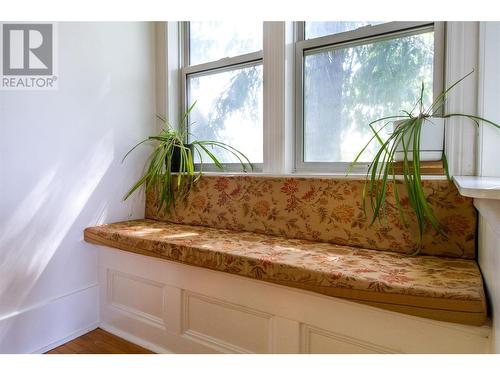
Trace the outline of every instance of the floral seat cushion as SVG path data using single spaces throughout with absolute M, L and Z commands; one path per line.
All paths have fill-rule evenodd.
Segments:
M 477 264 L 474 260 L 428 256 L 409 256 L 395 252 L 377 251 L 342 245 L 279 237 L 255 233 L 169 223 L 146 219 L 115 223 L 85 229 L 85 241 L 146 255 L 298 288 L 399 312 L 433 319 L 475 325 L 484 324 L 486 317 L 486 304 L 482 278 Z

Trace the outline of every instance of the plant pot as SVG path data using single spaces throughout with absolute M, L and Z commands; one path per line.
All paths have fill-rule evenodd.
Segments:
M 435 117 L 425 118 L 421 129 L 420 146 L 420 161 L 438 161 L 442 159 L 444 135 L 444 119 Z M 403 161 L 404 157 L 403 146 L 401 142 L 397 147 L 394 157 L 395 157 L 395 161 Z M 409 161 L 413 161 L 413 144 L 408 144 L 408 154 L 407 156 Z M 394 121 L 394 129 L 401 125 L 406 120 Z M 405 139 L 405 143 L 408 143 L 408 135 Z
M 173 150 L 172 154 L 166 156 L 165 160 L 166 166 L 168 163 L 169 156 L 171 157 L 171 172 L 176 173 L 174 172 L 179 172 L 180 167 L 181 155 L 181 151 L 179 147 L 174 147 Z M 193 156 L 194 148 L 192 144 L 184 144 L 184 146 L 190 149 Z

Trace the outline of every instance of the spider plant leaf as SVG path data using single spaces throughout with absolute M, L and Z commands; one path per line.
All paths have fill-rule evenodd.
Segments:
M 394 166 L 395 160 L 394 156 L 401 141 L 401 137 L 405 135 L 401 131 L 398 136 L 394 140 L 391 150 L 389 151 L 391 156 L 388 163 L 391 163 L 392 181 L 393 192 L 396 206 L 400 217 L 401 222 L 406 226 L 407 224 L 404 213 L 400 202 L 399 189 L 396 177 L 395 167 Z
M 151 136 L 147 138 L 150 140 L 154 140 L 162 142 L 170 142 L 172 138 L 172 136 L 170 135 L 160 136 L 156 135 L 158 136 Z
M 374 221 L 378 218 L 378 214 L 380 210 L 379 197 L 379 189 L 380 187 L 378 181 L 377 175 L 380 175 L 380 167 L 379 165 L 381 156 L 385 152 L 382 147 L 377 153 L 373 161 L 373 167 L 371 172 L 370 181 L 370 188 L 369 192 L 372 199 L 371 201 L 371 205 L 373 212 L 372 220 L 370 225 L 374 223 Z M 375 196 L 373 199 L 373 194 Z
M 416 215 L 418 221 L 419 212 L 419 208 L 413 183 L 413 178 L 409 164 L 408 153 L 409 155 L 409 144 L 413 135 L 414 129 L 413 125 L 410 127 L 405 129 L 401 138 L 401 143 L 403 150 L 403 177 L 404 185 L 407 191 L 409 203 Z
M 424 91 L 424 83 L 422 80 L 421 84 L 421 88 L 419 98 L 420 113 L 424 112 L 423 111 L 423 107 L 424 107 L 423 103 Z
M 423 189 L 420 172 L 420 148 L 421 128 L 423 124 L 421 120 L 417 131 L 415 144 L 418 148 L 416 155 L 417 159 L 417 163 L 414 162 L 414 170 L 417 177 L 417 182 L 418 182 L 416 186 L 418 194 L 419 199 L 423 210 L 424 216 L 429 222 L 438 232 L 446 237 L 445 233 L 443 231 L 441 226 L 435 216 L 428 203 Z M 421 238 L 423 235 L 423 230 L 421 233 Z
M 419 105 L 419 101 L 417 98 L 417 100 L 412 108 L 412 110 L 408 112 L 404 110 L 403 111 L 403 112 L 408 114 L 409 117 L 414 117 L 413 114 L 413 113 L 415 110 Z
M 380 210 L 385 211 L 385 204 L 387 188 L 387 178 L 389 170 L 387 159 L 388 153 L 384 151 L 381 166 L 378 177 L 378 185 L 380 185 L 377 193 L 376 208 L 377 208 L 374 214 L 374 220 L 376 215 L 380 218 L 380 215 L 377 215 L 378 213 Z M 379 178 L 382 174 L 382 179 Z
M 186 161 L 187 173 L 192 176 L 192 174 L 193 176 L 195 171 L 194 168 L 194 164 L 193 155 L 191 149 L 187 148 L 186 151 L 187 160 Z
M 184 169 L 185 165 L 184 167 L 186 157 L 184 148 L 182 146 L 178 146 L 180 158 L 179 163 L 179 170 L 177 180 L 177 188 L 179 189 L 181 185 L 183 178 L 184 172 L 183 174 Z
M 160 144 L 155 152 L 148 171 L 151 177 L 146 184 L 146 190 L 148 190 L 153 184 L 157 182 L 158 178 L 162 171 L 164 167 L 165 156 L 168 154 L 169 145 L 164 146 Z
M 436 111 L 436 108 L 439 108 L 444 102 L 446 98 L 448 93 L 461 82 L 467 78 L 469 76 L 474 73 L 474 69 L 471 69 L 473 70 L 458 80 L 438 95 L 438 96 L 430 106 L 426 112 L 427 115 L 434 115 Z
M 399 192 L 399 188 L 396 177 L 395 173 L 393 173 L 392 176 L 392 183 L 394 195 L 395 202 L 397 207 L 401 222 L 407 227 L 407 223 L 401 203 Z
M 379 135 L 379 132 L 374 129 L 373 125 L 369 125 L 370 127 L 370 128 L 374 134 L 374 135 L 381 146 L 381 147 L 385 148 L 385 143 Z
M 148 191 L 153 183 L 155 182 L 157 174 L 156 170 L 158 162 L 159 156 L 158 156 L 162 151 L 161 147 L 158 146 L 154 151 L 151 158 L 146 174 L 148 178 L 146 182 L 146 191 Z
M 414 178 L 412 182 L 412 186 L 416 196 L 416 203 L 419 208 L 423 206 L 422 201 L 422 194 L 419 188 L 421 184 L 419 177 L 419 141 L 420 127 L 422 123 L 422 118 L 417 118 L 415 122 L 415 127 L 411 141 L 413 146 L 412 153 L 413 160 L 412 167 L 412 171 Z M 418 210 L 417 219 L 419 230 L 419 242 L 421 244 L 425 225 L 425 216 L 421 214 L 420 210 Z M 425 196 L 423 196 L 423 197 L 425 201 Z
M 216 141 L 199 141 L 199 144 L 202 144 L 206 146 L 209 145 L 213 147 L 218 147 L 227 151 L 238 159 L 239 162 L 242 167 L 243 171 L 247 172 L 246 171 L 246 165 L 244 164 L 248 164 L 253 171 L 253 166 L 252 164 L 246 156 L 234 148 L 222 142 Z
M 125 195 L 123 198 L 124 201 L 130 197 L 134 192 L 142 186 L 148 177 L 148 175 L 144 175 L 139 179 Z
M 446 176 L 448 181 L 450 182 L 452 181 L 451 177 L 449 173 L 449 168 L 447 158 L 443 148 L 442 156 L 443 166 L 445 173 Z
M 352 161 L 346 171 L 346 175 L 349 175 L 352 171 L 354 167 L 358 162 L 359 159 L 374 139 L 380 139 L 379 134 L 387 125 L 391 123 L 391 121 L 386 122 L 379 130 L 375 132 L 374 129 L 373 125 L 379 122 L 392 119 L 392 120 L 397 119 L 405 118 L 407 116 L 388 116 L 375 120 L 368 124 L 370 128 L 374 133 L 374 134 L 368 141 L 361 150 L 356 156 L 353 162 Z
M 123 163 L 124 161 L 130 153 L 136 149 L 136 148 L 144 143 L 149 141 L 149 139 L 145 139 L 143 140 L 135 145 L 135 146 L 126 153 L 124 157 L 123 157 L 121 162 Z
M 219 168 L 220 170 L 224 170 L 224 168 L 220 162 L 214 154 L 208 150 L 208 148 L 202 143 L 195 143 L 200 146 L 203 150 L 209 157 L 214 163 L 218 169 Z
M 202 174 L 203 162 L 203 158 L 202 154 L 197 147 L 193 147 L 194 150 L 198 155 L 200 161 L 199 166 L 199 171 L 198 175 L 200 176 Z
M 473 122 L 474 121 L 478 126 L 480 121 L 484 122 L 493 126 L 500 129 L 500 125 L 496 123 L 481 117 L 472 115 L 457 113 L 451 113 L 449 114 L 443 115 L 442 118 L 462 117 L 470 118 Z
M 158 114 L 156 114 L 157 120 L 158 118 L 161 122 L 166 123 L 167 123 L 167 122 L 166 118 Z
M 246 161 L 246 163 L 252 166 L 252 164 L 248 158 L 245 155 L 235 148 L 229 145 L 219 141 L 200 141 L 202 142 L 224 148 L 236 156 L 240 155 L 239 156 Z M 243 164 L 245 163 L 240 163 Z
M 388 180 L 390 172 L 393 168 L 392 162 L 393 162 L 395 153 L 398 145 L 398 140 L 405 128 L 398 128 L 384 144 L 377 155 L 378 159 L 381 152 L 383 156 L 377 176 L 377 190 L 376 194 L 375 207 L 371 224 L 379 217 L 380 210 L 385 211 L 386 197 L 388 184 Z M 378 169 L 378 166 L 374 167 Z M 391 145 L 389 149 L 389 144 Z
M 180 129 L 184 128 L 184 126 L 189 115 L 191 113 L 197 102 L 198 101 L 194 101 L 192 105 L 187 109 L 185 113 L 184 113 L 180 123 L 179 126 Z

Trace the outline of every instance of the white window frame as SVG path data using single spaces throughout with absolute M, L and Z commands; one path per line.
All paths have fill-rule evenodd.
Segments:
M 445 36 L 443 22 L 391 22 L 375 25 L 370 25 L 353 30 L 305 40 L 305 22 L 296 22 L 296 29 L 297 40 L 295 50 L 295 139 L 295 166 L 294 171 L 300 173 L 309 173 L 313 172 L 339 174 L 344 174 L 351 163 L 347 162 L 304 162 L 304 128 L 303 113 L 304 109 L 303 94 L 304 87 L 303 82 L 304 56 L 307 51 L 324 49 L 329 49 L 333 47 L 348 48 L 354 46 L 371 42 L 392 39 L 399 37 L 417 34 L 426 30 L 434 31 L 434 56 L 433 79 L 433 93 L 435 98 L 442 91 L 444 78 L 444 44 Z M 359 163 L 352 173 L 366 173 L 369 163 Z
M 301 93 L 302 80 L 296 79 L 302 60 L 298 51 L 308 45 L 312 39 L 304 41 L 304 22 L 279 21 L 263 22 L 263 50 L 257 52 L 192 66 L 187 66 L 188 43 L 186 22 L 160 22 L 156 24 L 157 45 L 166 43 L 167 47 L 165 51 L 157 47 L 157 77 L 163 82 L 157 82 L 157 113 L 165 113 L 175 124 L 185 110 L 187 101 L 186 94 L 187 75 L 194 72 L 226 67 L 254 61 L 261 60 L 263 67 L 263 151 L 263 165 L 255 171 L 273 175 L 328 175 L 345 176 L 347 163 L 320 163 L 316 166 L 306 165 L 302 168 L 297 162 L 297 155 L 301 155 L 297 139 L 298 123 L 301 117 L 302 108 L 297 105 L 297 92 Z M 385 33 L 396 32 L 400 28 L 419 27 L 433 24 L 435 35 L 434 92 L 442 90 L 443 75 L 448 83 L 476 65 L 468 60 L 474 37 L 468 37 L 468 31 L 456 32 L 455 29 L 472 29 L 475 23 L 467 22 L 456 22 L 450 33 L 448 22 L 393 22 L 355 30 L 359 37 L 381 36 L 381 29 L 386 28 Z M 446 125 L 446 147 L 450 171 L 456 174 L 463 169 L 453 167 L 463 158 L 469 160 L 471 155 L 467 151 L 470 145 L 460 147 L 456 140 L 463 137 L 461 127 Z M 448 104 L 458 107 L 476 100 L 469 95 L 458 95 L 449 97 Z M 242 171 L 237 165 L 228 165 L 227 169 L 229 173 Z M 328 43 L 332 38 L 339 38 L 338 34 L 317 38 Z M 363 168 L 353 171 L 353 175 L 364 173 Z M 362 33 L 375 31 L 377 35 L 367 35 Z M 459 41 L 467 42 L 471 38 L 471 42 L 462 46 Z M 166 95 L 158 95 L 158 91 L 166 91 Z M 446 27 L 446 49 L 444 44 Z M 338 39 L 332 43 L 340 43 Z M 446 66 L 444 51 L 446 50 Z
M 188 101 L 188 76 L 202 76 L 253 66 L 263 65 L 263 50 L 220 59 L 194 65 L 189 64 L 190 39 L 189 34 L 189 21 L 179 22 L 180 43 L 181 51 L 181 101 L 182 113 L 186 110 Z M 241 171 L 241 167 L 239 163 L 221 163 L 226 171 Z M 205 161 L 203 164 L 203 171 L 219 171 L 215 164 Z M 254 162 L 253 166 L 255 172 L 261 172 L 263 169 L 263 164 Z M 189 118 L 184 126 L 189 127 Z

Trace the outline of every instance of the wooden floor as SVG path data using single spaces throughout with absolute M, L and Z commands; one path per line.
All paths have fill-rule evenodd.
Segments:
M 47 354 L 152 354 L 154 353 L 98 328 L 90 332 L 56 348 L 46 353 Z

